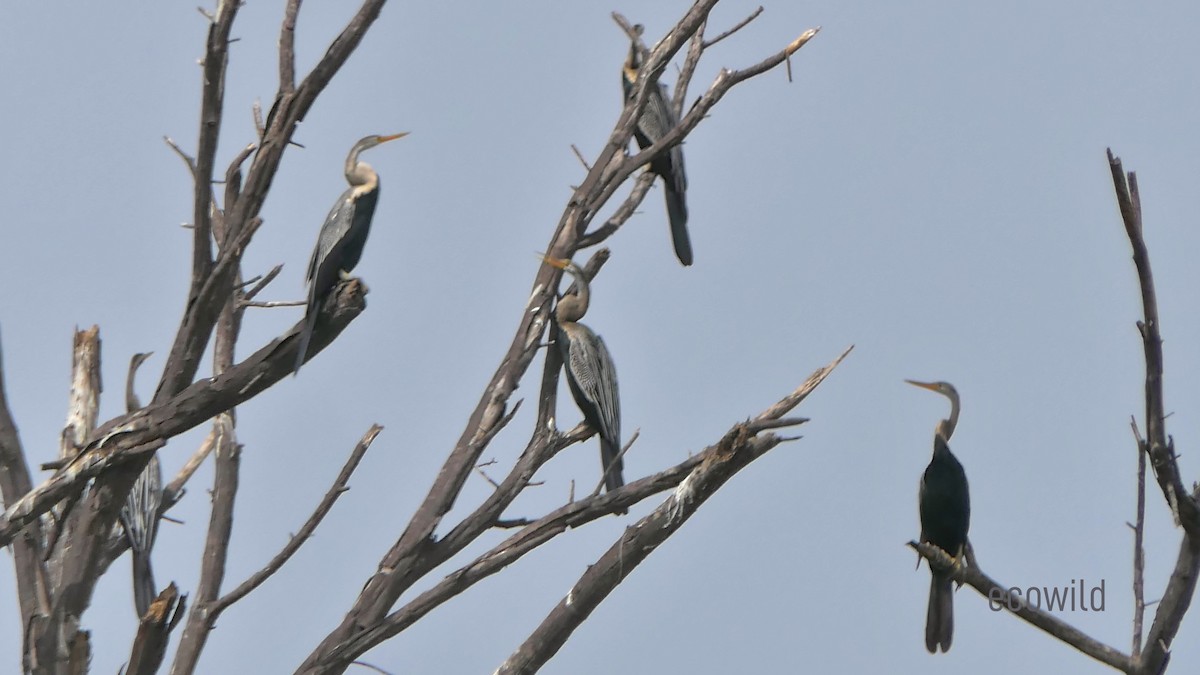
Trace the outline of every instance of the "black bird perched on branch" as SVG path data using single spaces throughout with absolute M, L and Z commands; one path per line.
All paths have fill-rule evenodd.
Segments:
M 679 260 L 685 266 L 690 266 L 694 260 L 687 225 L 688 218 L 685 193 L 687 184 L 682 148 L 678 143 L 652 161 L 649 166 L 649 170 L 663 179 L 665 198 L 674 249 Z M 636 123 L 634 134 L 639 147 L 644 150 L 655 143 L 677 125 L 679 121 L 670 104 L 670 98 L 664 85 L 660 82 L 647 93 L 646 104 Z M 643 64 L 637 41 L 633 40 L 622 71 L 622 82 L 626 104 L 632 103 L 634 90 Z
M 936 424 L 933 456 L 921 479 L 919 494 L 919 506 L 921 526 L 921 541 L 937 546 L 954 558 L 957 567 L 967 550 L 970 513 L 968 485 L 963 467 L 950 450 L 948 442 L 956 426 L 960 409 L 959 395 L 953 386 L 945 382 L 928 383 L 906 380 L 910 384 L 937 392 L 949 398 L 951 405 L 950 416 Z M 925 639 L 927 650 L 932 653 L 949 651 L 953 636 L 953 582 L 951 573 L 932 570 Z
M 576 279 L 577 293 L 567 295 L 558 300 L 555 310 L 555 320 L 558 326 L 556 339 L 561 355 L 570 390 L 585 419 L 599 436 L 606 491 L 612 491 L 623 486 L 623 462 L 619 455 L 621 449 L 620 410 L 617 376 L 611 356 L 602 339 L 587 326 L 577 322 L 587 311 L 590 299 L 590 290 L 587 277 L 573 261 L 546 257 L 546 262 L 565 271 Z
M 406 136 L 406 132 L 385 136 L 373 135 L 362 138 L 350 150 L 345 163 L 345 177 L 350 186 L 341 196 L 329 213 L 320 231 L 318 241 L 311 258 L 306 277 L 309 287 L 305 321 L 300 337 L 294 374 L 298 373 L 306 358 L 308 347 L 322 302 L 337 283 L 339 277 L 344 277 L 357 265 L 365 245 L 378 198 L 380 185 L 379 176 L 369 164 L 358 161 L 359 153 L 379 145 Z

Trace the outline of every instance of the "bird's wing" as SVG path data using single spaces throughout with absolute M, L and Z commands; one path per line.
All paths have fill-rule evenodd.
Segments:
M 617 377 L 615 368 L 610 354 L 601 338 L 585 327 L 580 325 L 576 335 L 576 339 L 571 341 L 568 364 L 575 381 L 588 400 L 594 402 L 599 418 L 600 434 L 619 445 L 621 440 L 620 429 L 620 409 Z
M 677 125 L 679 121 L 670 105 L 670 98 L 666 86 L 659 82 L 659 89 L 656 95 L 652 94 L 649 98 L 644 115 L 639 121 L 639 126 L 643 127 L 652 140 L 656 141 L 666 134 Z M 681 193 L 686 191 L 687 183 L 681 144 L 676 144 L 667 153 L 670 163 L 670 177 L 664 175 L 664 180 L 670 180 L 675 190 Z
M 320 231 L 316 245 L 309 263 L 306 279 L 311 282 L 315 277 L 318 268 L 336 244 L 343 239 L 353 223 L 355 207 L 352 197 L 352 189 L 348 189 L 341 196 L 330 211 Z
M 126 502 L 121 512 L 120 517 L 132 549 L 136 551 L 145 551 L 151 547 L 155 538 L 158 523 L 157 516 L 162 497 L 162 478 L 159 460 L 155 454 L 135 481 L 134 485 L 127 497 Z

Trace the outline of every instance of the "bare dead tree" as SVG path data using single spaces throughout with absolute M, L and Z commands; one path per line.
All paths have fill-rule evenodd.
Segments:
M 1134 599 L 1132 651 L 1127 654 L 1091 637 L 1035 606 L 983 573 L 972 555 L 967 566 L 955 568 L 953 559 L 942 550 L 927 543 L 908 542 L 934 568 L 952 572 L 963 583 L 975 589 L 980 595 L 1048 634 L 1096 660 L 1130 675 L 1157 675 L 1166 671 L 1170 658 L 1170 648 L 1195 593 L 1200 564 L 1200 485 L 1194 483 L 1190 491 L 1183 486 L 1172 437 L 1167 434 L 1162 382 L 1164 367 L 1159 317 L 1148 249 L 1145 241 L 1139 192 L 1135 172 L 1124 172 L 1121 161 L 1109 150 L 1107 154 L 1121 218 L 1132 249 L 1143 306 L 1143 318 L 1136 323 L 1143 342 L 1146 375 L 1144 387 L 1146 437 L 1141 436 L 1135 419 L 1132 424 L 1138 452 L 1136 519 L 1130 526 L 1134 533 L 1133 580 Z M 1147 461 L 1181 532 L 1180 550 L 1172 573 L 1159 600 L 1148 635 L 1142 634 L 1145 608 L 1143 567 L 1144 563 L 1145 473 Z
M 12 545 L 24 631 L 23 670 L 31 674 L 87 673 L 93 648 L 84 620 L 98 579 L 129 546 L 117 528 L 118 513 L 137 476 L 170 438 L 209 422 L 212 430 L 176 478 L 163 489 L 159 518 L 178 501 L 198 464 L 213 456 L 215 475 L 200 578 L 186 596 L 172 583 L 151 604 L 130 650 L 129 673 L 159 672 L 173 629 L 183 622 L 170 673 L 194 673 L 219 615 L 277 573 L 330 511 L 381 428 L 375 424 L 358 443 L 323 499 L 291 541 L 261 569 L 236 585 L 225 580 L 240 471 L 235 407 L 264 392 L 292 371 L 301 323 L 239 360 L 236 355 L 244 310 L 279 271 L 243 283 L 241 260 L 263 222 L 259 214 L 297 126 L 373 25 L 386 0 L 365 0 L 313 68 L 296 81 L 295 43 L 301 0 L 286 0 L 279 39 L 279 86 L 265 120 L 255 108 L 258 137 L 241 148 L 217 183 L 217 156 L 224 112 L 224 87 L 232 29 L 242 3 L 219 0 L 211 14 L 202 68 L 198 143 L 194 155 L 167 138 L 193 178 L 191 277 L 182 317 L 151 399 L 142 406 L 127 384 L 127 413 L 99 423 L 99 330 L 79 333 L 69 415 L 54 475 L 35 487 L 5 398 L 0 368 L 0 485 L 6 509 L 0 519 L 0 545 Z M 618 539 L 575 586 L 572 603 L 561 603 L 500 669 L 504 672 L 533 672 L 553 656 L 580 623 L 653 549 L 664 542 L 730 477 L 788 438 L 778 432 L 807 421 L 789 414 L 831 373 L 849 349 L 770 407 L 731 427 L 723 437 L 687 460 L 609 492 L 573 500 L 539 517 L 504 520 L 503 512 L 555 454 L 593 434 L 585 424 L 563 433 L 554 428 L 560 360 L 556 350 L 547 350 L 533 426 L 523 452 L 490 494 L 456 522 L 443 522 L 489 443 L 513 421 L 523 402 L 511 400 L 544 340 L 562 271 L 539 264 L 515 334 L 427 495 L 338 625 L 313 649 L 297 673 L 341 673 L 366 651 L 404 630 L 437 607 L 562 533 L 666 491 L 665 500 Z M 627 19 L 613 15 L 644 57 L 635 87 L 597 157 L 586 167 L 544 249 L 549 255 L 565 259 L 606 242 L 635 213 L 654 177 L 637 171 L 681 143 L 736 85 L 787 63 L 819 30 L 811 29 L 757 63 L 735 70 L 720 68 L 711 84 L 687 107 L 688 90 L 707 48 L 735 34 L 761 14 L 761 9 L 710 40 L 705 28 L 716 0 L 699 0 L 649 49 Z M 667 64 L 686 47 L 671 103 L 680 121 L 645 150 L 627 153 L 636 123 Z M 351 278 L 341 282 L 324 303 L 308 349 L 315 356 L 366 308 L 364 284 Z M 412 586 L 493 528 L 516 529 L 508 539 L 472 560 L 423 593 L 400 602 Z M 199 363 L 213 342 L 213 376 L 197 378 Z M 609 255 L 601 247 L 585 270 L 593 278 Z

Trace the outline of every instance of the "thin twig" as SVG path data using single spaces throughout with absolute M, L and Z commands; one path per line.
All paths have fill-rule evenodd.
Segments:
M 389 672 L 372 664 L 359 660 L 358 660 L 351 663 L 351 665 L 356 665 L 362 667 L 367 668 L 383 675 L 393 675 Z
M 702 49 L 707 49 L 736 33 L 754 20 L 763 13 L 764 7 L 759 5 L 751 14 L 729 29 L 710 40 L 706 41 L 702 44 Z
M 1136 511 L 1135 525 L 1133 526 L 1134 534 L 1133 586 L 1134 602 L 1133 631 L 1131 655 L 1134 660 L 1138 659 L 1141 653 L 1143 633 L 1143 625 L 1145 609 L 1144 592 L 1144 532 L 1146 451 L 1137 428 L 1136 418 L 1131 416 L 1131 426 L 1135 436 L 1138 459 Z
M 476 472 L 497 490 L 501 486 L 484 471 L 484 467 L 496 464 L 496 460 L 490 460 L 490 461 L 480 464 L 475 467 Z
M 239 302 L 239 307 L 270 308 L 293 307 L 306 306 L 306 301 L 302 300 L 292 301 L 246 301 L 244 300 Z
M 257 134 L 257 138 L 262 138 L 265 132 L 265 126 L 261 102 L 257 98 L 252 105 L 252 118 Z
M 704 51 L 704 34 L 707 27 L 707 19 L 700 26 L 689 42 L 688 48 L 683 65 L 679 71 L 675 90 L 671 103 L 676 120 L 682 116 L 687 92 Z
M 16 584 L 16 592 L 22 624 L 29 627 L 35 616 L 47 615 L 50 608 L 49 589 L 43 549 L 44 535 L 41 519 L 33 519 L 25 532 L 28 536 L 19 537 L 12 543 L 13 567 Z M 2 348 L 0 350 L 0 496 L 5 504 L 12 504 L 27 495 L 32 489 L 32 481 L 28 463 L 20 439 L 17 427 L 10 410 L 6 395 L 5 376 Z
M 574 154 L 586 171 L 591 171 L 591 167 L 585 159 L 582 154 L 578 148 L 575 144 L 571 144 L 571 149 Z
M 250 593 L 272 576 L 289 560 L 310 537 L 341 495 L 348 490 L 347 483 L 374 440 L 384 428 L 375 423 L 356 445 L 334 482 L 314 511 L 296 534 L 291 537 L 285 547 L 264 566 L 231 591 L 208 606 L 210 621 L 215 621 L 218 615 L 230 606 Z
M 971 566 L 958 566 L 957 578 L 974 589 L 990 603 L 991 608 L 998 611 L 1001 607 L 1023 620 L 1076 649 L 1082 653 L 1123 672 L 1131 672 L 1133 663 L 1129 656 L 1089 636 L 1040 608 L 1029 605 L 1022 596 L 1008 592 L 1011 586 L 1003 585 L 990 578 L 977 565 Z M 954 559 L 941 549 L 931 544 L 911 541 L 907 544 L 928 561 L 933 568 L 941 570 L 955 570 Z
M 389 614 L 376 625 L 358 632 L 328 652 L 324 663 L 347 663 L 372 647 L 397 634 L 443 603 L 480 581 L 498 572 L 559 534 L 606 516 L 656 494 L 675 490 L 652 514 L 626 531 L 658 530 L 658 523 L 677 518 L 668 528 L 673 533 L 686 518 L 678 519 L 675 504 L 681 500 L 688 502 L 683 508 L 690 514 L 729 477 L 780 442 L 773 434 L 748 433 L 748 423 L 735 424 L 718 443 L 656 474 L 629 483 L 615 491 L 578 500 L 570 499 L 563 506 L 527 525 L 473 561 L 446 576 L 441 582 Z M 456 552 L 475 538 L 461 529 L 474 519 L 468 518 L 441 541 Z M 844 353 L 832 363 L 813 374 L 801 388 L 811 392 L 844 359 Z M 580 425 L 564 438 L 554 438 L 545 452 L 552 457 L 552 449 L 570 446 L 588 426 Z M 527 451 L 501 487 L 535 467 L 520 464 L 532 453 Z M 794 392 L 756 417 L 768 419 L 771 410 L 796 397 Z M 424 565 L 437 565 L 443 558 L 422 559 Z M 492 525 L 507 525 L 514 522 L 492 519 Z M 648 544 L 644 550 L 646 554 L 656 546 Z M 432 550 L 426 553 L 431 556 L 442 551 Z M 702 478 L 693 478 L 699 471 Z
M 281 93 L 292 93 L 295 88 L 295 51 L 294 46 L 296 22 L 302 0 L 289 0 L 285 10 L 279 41 L 279 57 L 280 79 L 279 89 Z
M 599 495 L 605 484 L 608 473 L 612 466 L 621 461 L 640 435 L 640 428 L 635 430 L 626 443 L 617 455 L 607 466 L 602 467 L 602 472 L 601 477 L 591 494 L 593 497 Z
M 244 304 L 251 300 L 276 278 L 283 268 L 283 264 L 277 264 L 263 277 L 252 280 L 258 282 L 252 288 L 244 293 L 240 301 Z
M 195 159 L 189 155 L 169 136 L 164 136 L 163 140 L 180 158 L 185 164 L 194 180 L 196 176 L 196 168 Z
M 1172 444 L 1165 430 L 1165 408 L 1162 388 L 1164 364 L 1157 303 L 1148 250 L 1144 238 L 1140 201 L 1135 172 L 1125 173 L 1120 160 L 1109 149 L 1108 158 L 1121 215 L 1132 250 L 1143 304 L 1143 319 L 1138 326 L 1142 335 L 1146 369 L 1145 390 L 1145 405 L 1146 441 L 1152 462 L 1151 466 L 1162 491 L 1177 520 L 1194 540 L 1200 538 L 1200 508 L 1189 496 L 1181 479 Z
M 216 431 L 214 427 L 209 432 L 197 449 L 184 464 L 176 475 L 165 487 L 162 506 L 164 510 L 177 503 L 182 496 L 184 486 L 211 453 L 216 444 Z

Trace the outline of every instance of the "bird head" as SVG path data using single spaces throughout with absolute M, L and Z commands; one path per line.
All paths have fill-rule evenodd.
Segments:
M 915 386 L 919 387 L 939 393 L 953 400 L 958 398 L 958 393 L 954 386 L 947 382 L 943 381 L 929 382 L 925 382 L 906 379 L 905 382 Z

